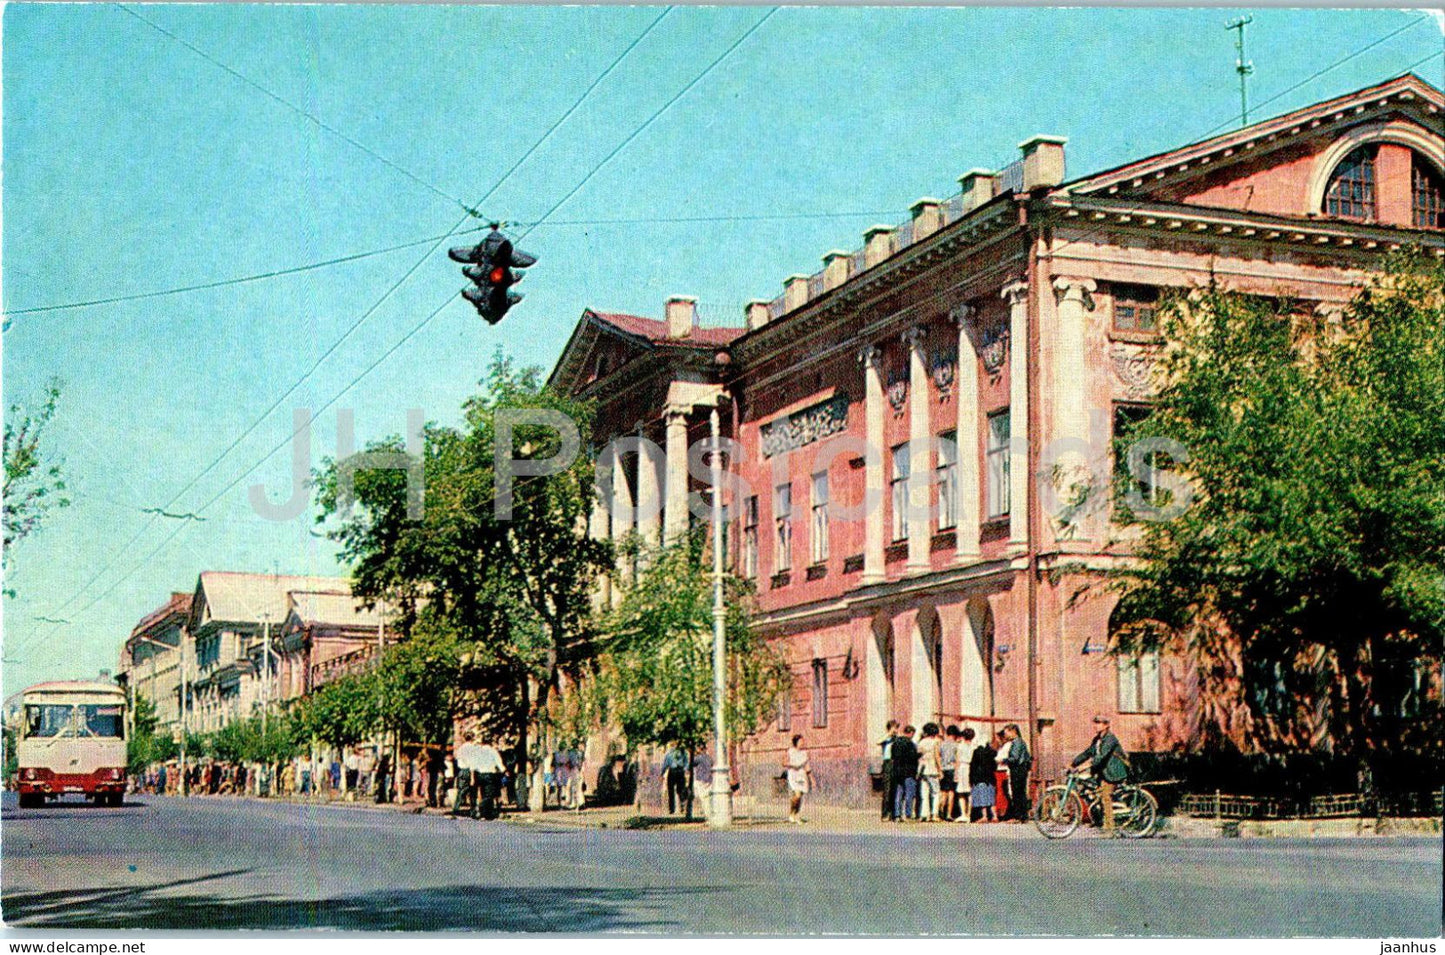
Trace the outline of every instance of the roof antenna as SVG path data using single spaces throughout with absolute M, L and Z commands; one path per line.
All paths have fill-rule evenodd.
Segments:
M 1236 71 L 1239 75 L 1240 81 L 1241 116 L 1241 127 L 1247 126 L 1249 122 L 1249 117 L 1247 94 L 1247 78 L 1253 71 L 1253 65 L 1245 60 L 1245 27 L 1252 22 L 1252 16 L 1247 15 L 1226 24 L 1226 30 L 1237 30 L 1236 46 L 1237 54 Z

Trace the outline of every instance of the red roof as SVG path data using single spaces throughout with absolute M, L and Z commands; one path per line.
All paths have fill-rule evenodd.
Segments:
M 189 592 L 173 592 L 167 603 L 152 611 L 142 618 L 132 630 L 132 636 L 140 634 L 156 623 L 172 614 L 178 614 L 183 616 L 189 613 L 193 595 Z
M 706 327 L 695 326 L 686 338 L 677 339 L 669 337 L 666 322 L 622 313 L 606 313 L 589 310 L 593 317 L 626 333 L 644 338 L 656 344 L 677 344 L 703 346 L 725 346 L 742 335 L 745 330 L 740 328 Z

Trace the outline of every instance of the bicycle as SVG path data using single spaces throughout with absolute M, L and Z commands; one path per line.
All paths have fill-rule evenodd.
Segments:
M 1033 821 L 1041 834 L 1050 839 L 1060 839 L 1070 836 L 1087 817 L 1095 825 L 1102 823 L 1103 808 L 1098 783 L 1090 777 L 1075 771 L 1068 771 L 1065 784 L 1048 787 L 1041 796 L 1033 811 Z M 1116 829 L 1125 838 L 1143 838 L 1154 834 L 1158 820 L 1158 804 L 1154 796 L 1141 786 L 1120 783 L 1114 787 L 1113 806 Z

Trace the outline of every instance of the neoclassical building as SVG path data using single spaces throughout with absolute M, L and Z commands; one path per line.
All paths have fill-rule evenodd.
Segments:
M 686 469 L 687 449 L 716 426 L 734 444 L 727 504 L 729 562 L 756 582 L 756 624 L 787 656 L 795 687 L 772 725 L 743 746 L 744 778 L 753 787 L 772 777 L 792 731 L 806 735 L 825 802 L 871 799 L 867 769 L 887 720 L 966 722 L 982 731 L 1013 721 L 1025 729 L 1042 775 L 1054 775 L 1088 740 L 1094 711 L 1113 713 L 1115 730 L 1130 750 L 1157 750 L 1188 742 L 1195 725 L 1189 661 L 1108 654 L 1113 599 L 1098 582 L 1129 547 L 1109 508 L 1070 508 L 1059 475 L 1115 475 L 1114 430 L 1149 407 L 1151 361 L 1162 343 L 1154 312 L 1161 291 L 1219 283 L 1228 289 L 1291 298 L 1320 309 L 1339 309 L 1363 286 L 1388 252 L 1413 243 L 1445 255 L 1445 142 L 1441 91 L 1408 75 L 1219 136 L 1080 178 L 1067 178 L 1063 138 L 1039 135 L 1022 143 L 1020 161 L 1001 171 L 971 170 L 950 200 L 919 199 L 905 224 L 869 228 L 859 250 L 828 252 L 818 273 L 788 277 L 781 297 L 748 305 L 743 328 L 700 328 L 689 297 L 669 299 L 662 321 L 586 310 L 555 368 L 552 384 L 597 400 L 601 440 L 625 439 L 599 461 L 612 496 L 592 515 L 592 534 L 663 540 L 689 527 L 689 495 L 702 485 Z M 1140 501 L 1154 500 L 1157 476 L 1143 469 L 1125 477 Z

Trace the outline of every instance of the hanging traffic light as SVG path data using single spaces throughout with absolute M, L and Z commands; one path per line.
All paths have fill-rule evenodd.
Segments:
M 512 306 L 522 300 L 522 294 L 510 291 L 510 287 L 524 277 L 523 273 L 513 270 L 529 267 L 537 262 L 535 257 L 514 248 L 510 240 L 505 237 L 494 222 L 491 232 L 476 246 L 450 249 L 448 254 L 454 261 L 468 263 L 462 272 L 474 285 L 461 293 L 488 323 L 496 325 Z

